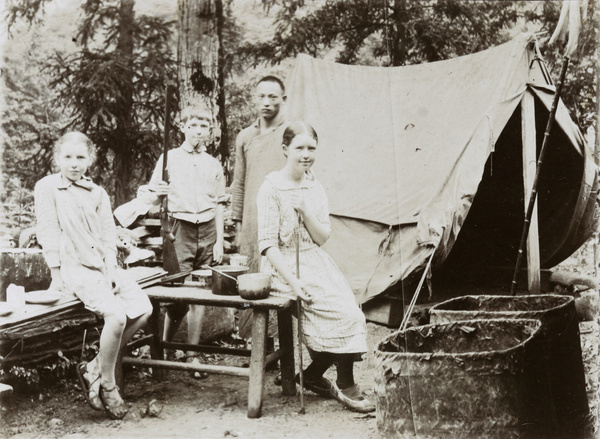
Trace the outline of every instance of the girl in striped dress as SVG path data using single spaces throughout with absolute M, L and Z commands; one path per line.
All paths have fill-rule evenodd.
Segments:
M 272 294 L 303 300 L 302 322 L 304 341 L 311 355 L 312 362 L 304 372 L 304 387 L 325 397 L 333 397 L 351 410 L 361 412 L 371 412 L 376 408 L 362 393 L 354 381 L 353 372 L 354 363 L 367 351 L 365 318 L 355 301 L 353 292 L 337 266 L 321 247 L 329 237 L 330 228 L 327 198 L 323 188 L 310 171 L 315 159 L 318 138 L 313 128 L 304 122 L 295 122 L 288 125 L 283 135 L 282 148 L 287 161 L 283 169 L 268 175 L 260 189 L 257 197 L 258 219 L 258 246 L 262 256 L 261 271 L 272 274 Z M 300 231 L 300 280 L 296 275 L 295 230 L 298 226 Z M 322 374 L 335 363 L 337 367 L 337 380 L 331 383 Z

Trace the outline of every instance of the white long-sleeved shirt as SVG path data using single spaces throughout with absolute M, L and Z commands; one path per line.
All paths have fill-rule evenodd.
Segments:
M 212 220 L 215 216 L 215 209 L 218 204 L 226 202 L 225 189 L 225 179 L 220 162 L 206 152 L 204 147 L 195 150 L 185 141 L 181 146 L 168 152 L 168 160 L 167 164 L 169 179 L 170 193 L 168 201 L 168 210 L 175 218 L 197 224 Z M 159 203 L 159 197 L 146 186 L 142 186 L 138 191 L 138 198 L 154 205 Z M 155 183 L 162 181 L 163 154 L 158 160 L 152 175 L 150 182 Z
M 116 227 L 112 215 L 109 197 L 105 190 L 86 177 L 76 182 L 71 182 L 59 173 L 42 178 L 35 186 L 35 208 L 37 223 L 36 231 L 38 240 L 42 246 L 46 262 L 50 268 L 78 265 L 101 270 L 105 267 L 116 267 Z

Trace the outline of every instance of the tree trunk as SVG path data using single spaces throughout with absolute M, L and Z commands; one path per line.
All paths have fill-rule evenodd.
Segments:
M 406 20 L 407 22 L 406 0 L 396 0 L 394 4 L 392 17 L 393 21 L 393 29 L 391 63 L 392 66 L 404 66 L 406 62 Z
M 122 88 L 121 102 L 119 104 L 117 122 L 114 139 L 114 147 L 115 157 L 114 162 L 115 188 L 115 205 L 117 206 L 129 200 L 130 196 L 129 187 L 133 173 L 132 152 L 137 148 L 132 138 L 135 138 L 133 130 L 133 59 L 134 45 L 133 32 L 135 16 L 134 8 L 135 0 L 121 0 L 119 11 L 119 34 L 116 51 L 125 68 L 123 77 L 125 78 Z
M 181 108 L 190 105 L 199 105 L 205 107 L 211 112 L 213 120 L 215 137 L 215 145 L 208 151 L 214 155 L 219 155 L 222 162 L 226 160 L 229 154 L 224 104 L 223 75 L 222 69 L 223 63 L 222 37 L 223 17 L 223 9 L 222 0 L 178 0 L 179 14 L 178 71 L 180 102 Z
M 210 155 L 219 156 L 222 163 L 226 162 L 229 154 L 228 147 L 224 105 L 223 75 L 222 71 L 223 61 L 222 43 L 223 9 L 221 0 L 178 0 L 179 16 L 178 65 L 179 94 L 181 109 L 191 104 L 207 108 L 212 116 L 215 139 L 215 144 L 208 148 Z M 234 321 L 229 310 L 225 308 L 207 307 L 201 331 L 202 336 L 231 333 L 234 328 Z
M 596 0 L 594 6 L 594 23 L 596 39 L 595 55 L 596 63 L 595 70 L 596 78 L 596 116 L 595 135 L 594 156 L 596 164 L 600 164 L 600 0 Z

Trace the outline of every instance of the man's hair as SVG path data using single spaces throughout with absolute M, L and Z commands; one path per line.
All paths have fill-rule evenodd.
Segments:
M 180 122 L 185 123 L 191 119 L 195 118 L 201 120 L 206 120 L 212 124 L 213 122 L 211 113 L 206 107 L 195 105 L 188 105 L 181 110 L 180 117 Z
M 284 83 L 279 77 L 272 75 L 268 75 L 263 77 L 257 82 L 256 86 L 263 82 L 272 82 L 277 83 L 280 87 L 283 93 L 285 94 L 285 87 Z

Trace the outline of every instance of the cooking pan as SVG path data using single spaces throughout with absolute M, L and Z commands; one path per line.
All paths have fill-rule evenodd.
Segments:
M 238 295 L 237 276 L 248 271 L 250 267 L 244 266 L 221 265 L 216 267 L 204 266 L 201 268 L 206 268 L 212 270 L 212 293 L 218 295 Z
M 223 270 L 218 266 L 216 267 L 208 267 L 213 272 L 213 294 L 219 294 L 223 295 L 225 293 L 216 291 L 214 287 L 214 278 L 221 278 L 221 284 L 227 282 L 229 287 L 232 283 L 236 289 L 236 294 L 239 294 L 243 298 L 249 300 L 256 300 L 268 298 L 270 292 L 271 278 L 271 274 L 259 273 L 255 273 L 243 274 L 243 272 L 235 273 L 235 270 Z M 245 272 L 249 268 L 245 267 L 232 266 L 235 268 L 243 268 Z M 232 295 L 230 289 L 226 295 Z

